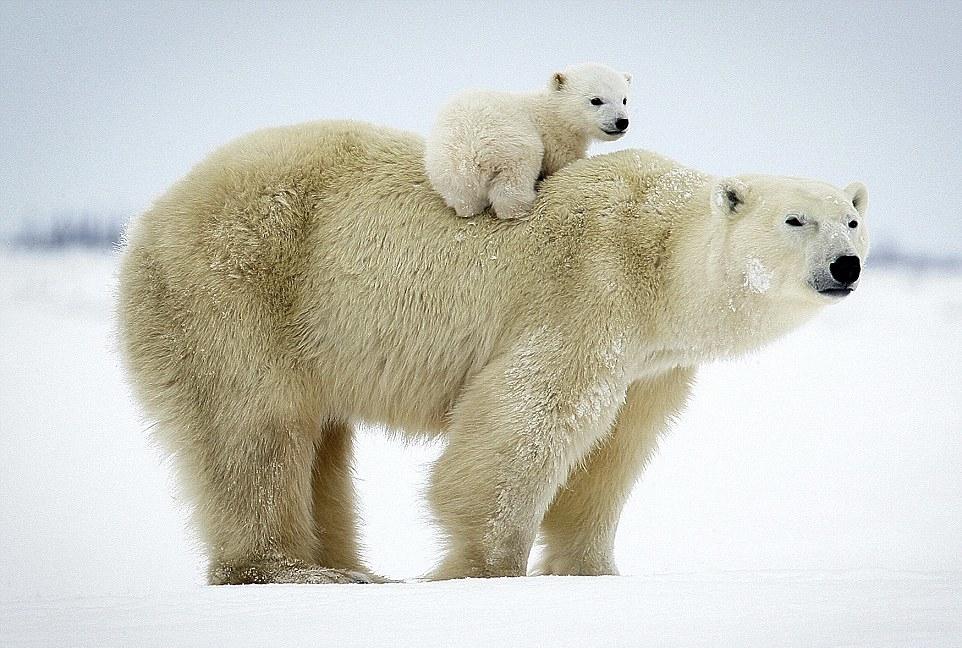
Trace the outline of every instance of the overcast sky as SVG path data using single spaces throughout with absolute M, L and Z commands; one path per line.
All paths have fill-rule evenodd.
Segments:
M 770 173 L 815 177 L 840 185 L 858 179 L 870 187 L 870 226 L 876 243 L 895 243 L 910 250 L 942 254 L 962 252 L 962 223 L 957 192 L 962 186 L 962 3 L 741 3 L 545 2 L 464 3 L 452 2 L 113 2 L 0 2 L 0 214 L 7 228 L 27 215 L 77 208 L 136 213 L 213 148 L 244 132 L 264 126 L 330 117 L 361 119 L 426 133 L 443 98 L 467 86 L 522 90 L 541 86 L 555 68 L 592 59 L 633 73 L 631 134 L 617 143 L 596 146 L 595 153 L 627 147 L 651 148 L 711 174 Z

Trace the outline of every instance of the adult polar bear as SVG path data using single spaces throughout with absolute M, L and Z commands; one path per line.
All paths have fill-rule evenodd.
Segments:
M 575 162 L 545 181 L 529 222 L 505 223 L 493 218 L 458 219 L 431 188 L 424 175 L 422 139 L 409 134 L 357 123 L 322 122 L 258 132 L 228 145 L 197 166 L 132 227 L 121 270 L 120 333 L 134 387 L 183 472 L 210 557 L 210 583 L 347 582 L 371 579 L 358 553 L 354 496 L 350 475 L 352 427 L 361 422 L 380 423 L 413 435 L 444 435 L 448 443 L 432 474 L 429 498 L 449 542 L 434 578 L 523 575 L 539 529 L 546 546 L 540 573 L 614 574 L 613 541 L 620 511 L 669 417 L 683 405 L 697 364 L 757 347 L 793 327 L 855 286 L 866 249 L 865 188 L 856 183 L 842 191 L 815 181 L 761 176 L 715 179 L 651 153 L 629 150 Z

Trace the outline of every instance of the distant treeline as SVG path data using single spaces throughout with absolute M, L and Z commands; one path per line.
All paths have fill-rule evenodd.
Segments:
M 41 217 L 24 219 L 19 227 L 6 237 L 15 247 L 33 249 L 59 249 L 73 247 L 96 249 L 108 249 L 119 245 L 128 216 L 87 211 L 63 211 Z
M 890 244 L 882 244 L 871 248 L 867 264 L 872 267 L 894 267 L 910 269 L 917 271 L 939 271 L 962 272 L 962 256 L 955 256 L 919 253 L 905 252 Z

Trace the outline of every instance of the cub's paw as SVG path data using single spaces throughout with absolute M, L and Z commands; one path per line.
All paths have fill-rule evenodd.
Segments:
M 505 205 L 493 210 L 496 217 L 501 220 L 516 220 L 520 221 L 527 220 L 531 215 L 531 209 L 532 205 L 523 204 L 517 205 Z

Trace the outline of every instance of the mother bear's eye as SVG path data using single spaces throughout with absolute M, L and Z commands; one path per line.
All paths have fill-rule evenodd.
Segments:
M 859 223 L 855 220 L 851 220 L 848 224 L 848 227 L 853 228 L 851 229 L 857 228 L 858 224 Z
M 785 222 L 787 224 L 794 227 L 799 227 L 803 226 L 802 221 L 798 218 L 794 216 L 790 216 L 792 217 L 787 218 Z
M 599 106 L 603 104 L 604 102 L 601 98 L 595 97 L 590 100 L 591 105 Z

